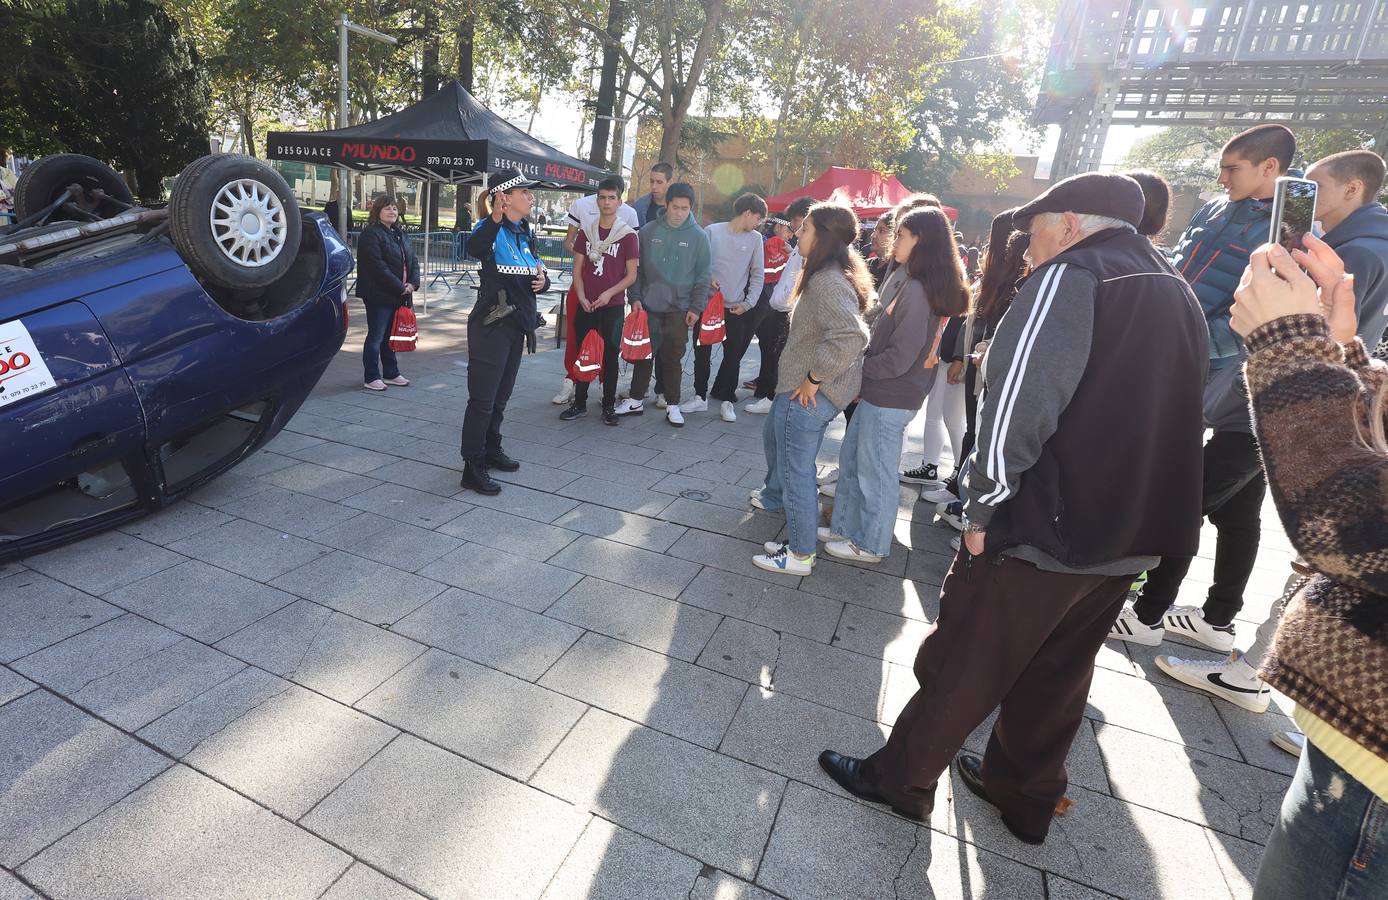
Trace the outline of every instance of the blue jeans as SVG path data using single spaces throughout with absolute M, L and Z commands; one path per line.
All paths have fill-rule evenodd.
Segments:
M 877 407 L 865 401 L 859 401 L 856 412 L 850 421 L 840 450 L 838 479 L 831 528 L 834 534 L 850 539 L 859 548 L 881 556 L 889 556 L 900 492 L 898 466 L 904 442 L 904 430 L 916 414 L 916 410 Z
M 1254 888 L 1253 900 L 1385 900 L 1388 896 L 1388 806 L 1308 740 L 1265 850 Z
M 390 306 L 366 302 L 365 307 L 367 327 L 367 333 L 363 348 L 364 382 L 368 383 L 382 378 L 382 366 L 384 370 L 384 378 L 391 379 L 400 376 L 396 353 L 390 349 L 387 339 L 391 330 L 396 309 Z
M 763 430 L 764 446 L 768 467 L 765 483 L 759 495 L 767 510 L 784 510 L 787 518 L 790 550 L 803 556 L 815 553 L 819 515 L 816 458 L 829 424 L 840 412 L 822 393 L 817 395 L 815 404 L 805 408 L 787 392 L 777 395 Z

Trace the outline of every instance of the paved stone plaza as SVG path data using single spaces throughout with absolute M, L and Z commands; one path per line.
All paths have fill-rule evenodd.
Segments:
M 950 532 L 904 489 L 892 557 L 875 567 L 821 560 L 805 580 L 760 572 L 749 559 L 784 519 L 748 510 L 747 493 L 764 475 L 760 417 L 695 413 L 676 431 L 654 410 L 606 428 L 596 415 L 563 424 L 551 402 L 563 365 L 551 339 L 524 362 L 505 426 L 506 450 L 524 463 L 498 498 L 460 492 L 457 441 L 467 395 L 463 315 L 454 305 L 421 320 L 422 348 L 402 363 L 415 385 L 378 395 L 361 390 L 359 303 L 347 344 L 287 432 L 230 473 L 166 512 L 55 552 L 0 566 L 0 900 L 28 898 L 593 898 L 736 900 L 1210 898 L 1245 898 L 1295 761 L 1269 743 L 1269 734 L 1292 727 L 1284 697 L 1264 716 L 1249 714 L 1171 681 L 1152 664 L 1157 652 L 1213 657 L 1172 643 L 1157 650 L 1105 646 L 1069 766 L 1073 807 L 1035 849 L 1013 839 L 988 805 L 944 781 L 928 828 L 847 797 L 815 765 L 822 747 L 862 754 L 877 748 L 915 686 L 910 666 L 951 560 Z M 1288 574 L 1289 548 L 1270 504 L 1264 514 L 1265 544 L 1238 631 L 1245 647 Z M 1200 603 L 1212 572 L 1210 529 L 1182 601 Z M 833 462 L 841 418 L 820 460 Z M 967 744 L 982 751 L 990 721 Z

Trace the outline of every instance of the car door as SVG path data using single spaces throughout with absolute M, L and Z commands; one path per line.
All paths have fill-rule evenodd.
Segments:
M 78 529 L 95 518 L 140 505 L 138 485 L 145 426 L 139 399 L 109 340 L 90 310 L 80 302 L 67 302 L 0 322 L 0 554 L 29 539 L 53 537 L 57 532 Z

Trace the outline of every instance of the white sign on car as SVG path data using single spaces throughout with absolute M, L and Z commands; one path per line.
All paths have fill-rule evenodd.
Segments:
M 0 408 L 54 388 L 56 383 L 22 320 L 17 319 L 9 322 L 0 323 Z

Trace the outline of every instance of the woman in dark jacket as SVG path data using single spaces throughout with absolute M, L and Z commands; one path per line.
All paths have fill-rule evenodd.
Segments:
M 412 306 L 412 294 L 420 285 L 420 268 L 401 227 L 399 210 L 394 196 L 384 195 L 374 200 L 367 223 L 358 240 L 356 292 L 366 306 L 367 334 L 363 347 L 364 387 L 373 391 L 384 391 L 388 385 L 408 386 L 411 382 L 400 374 L 396 354 L 389 347 L 387 340 L 396 310 L 402 306 Z
M 496 184 L 478 200 L 479 221 L 467 240 L 467 254 L 481 262 L 480 287 L 467 326 L 469 396 L 461 438 L 461 453 L 464 463 L 461 485 L 487 495 L 499 494 L 502 486 L 489 476 L 489 468 L 511 473 L 521 466 L 502 451 L 500 429 L 525 346 L 534 352 L 538 315 L 536 295 L 548 289 L 550 282 L 537 253 L 527 217 L 533 211 L 534 199 L 531 182 L 515 169 L 492 177 Z

